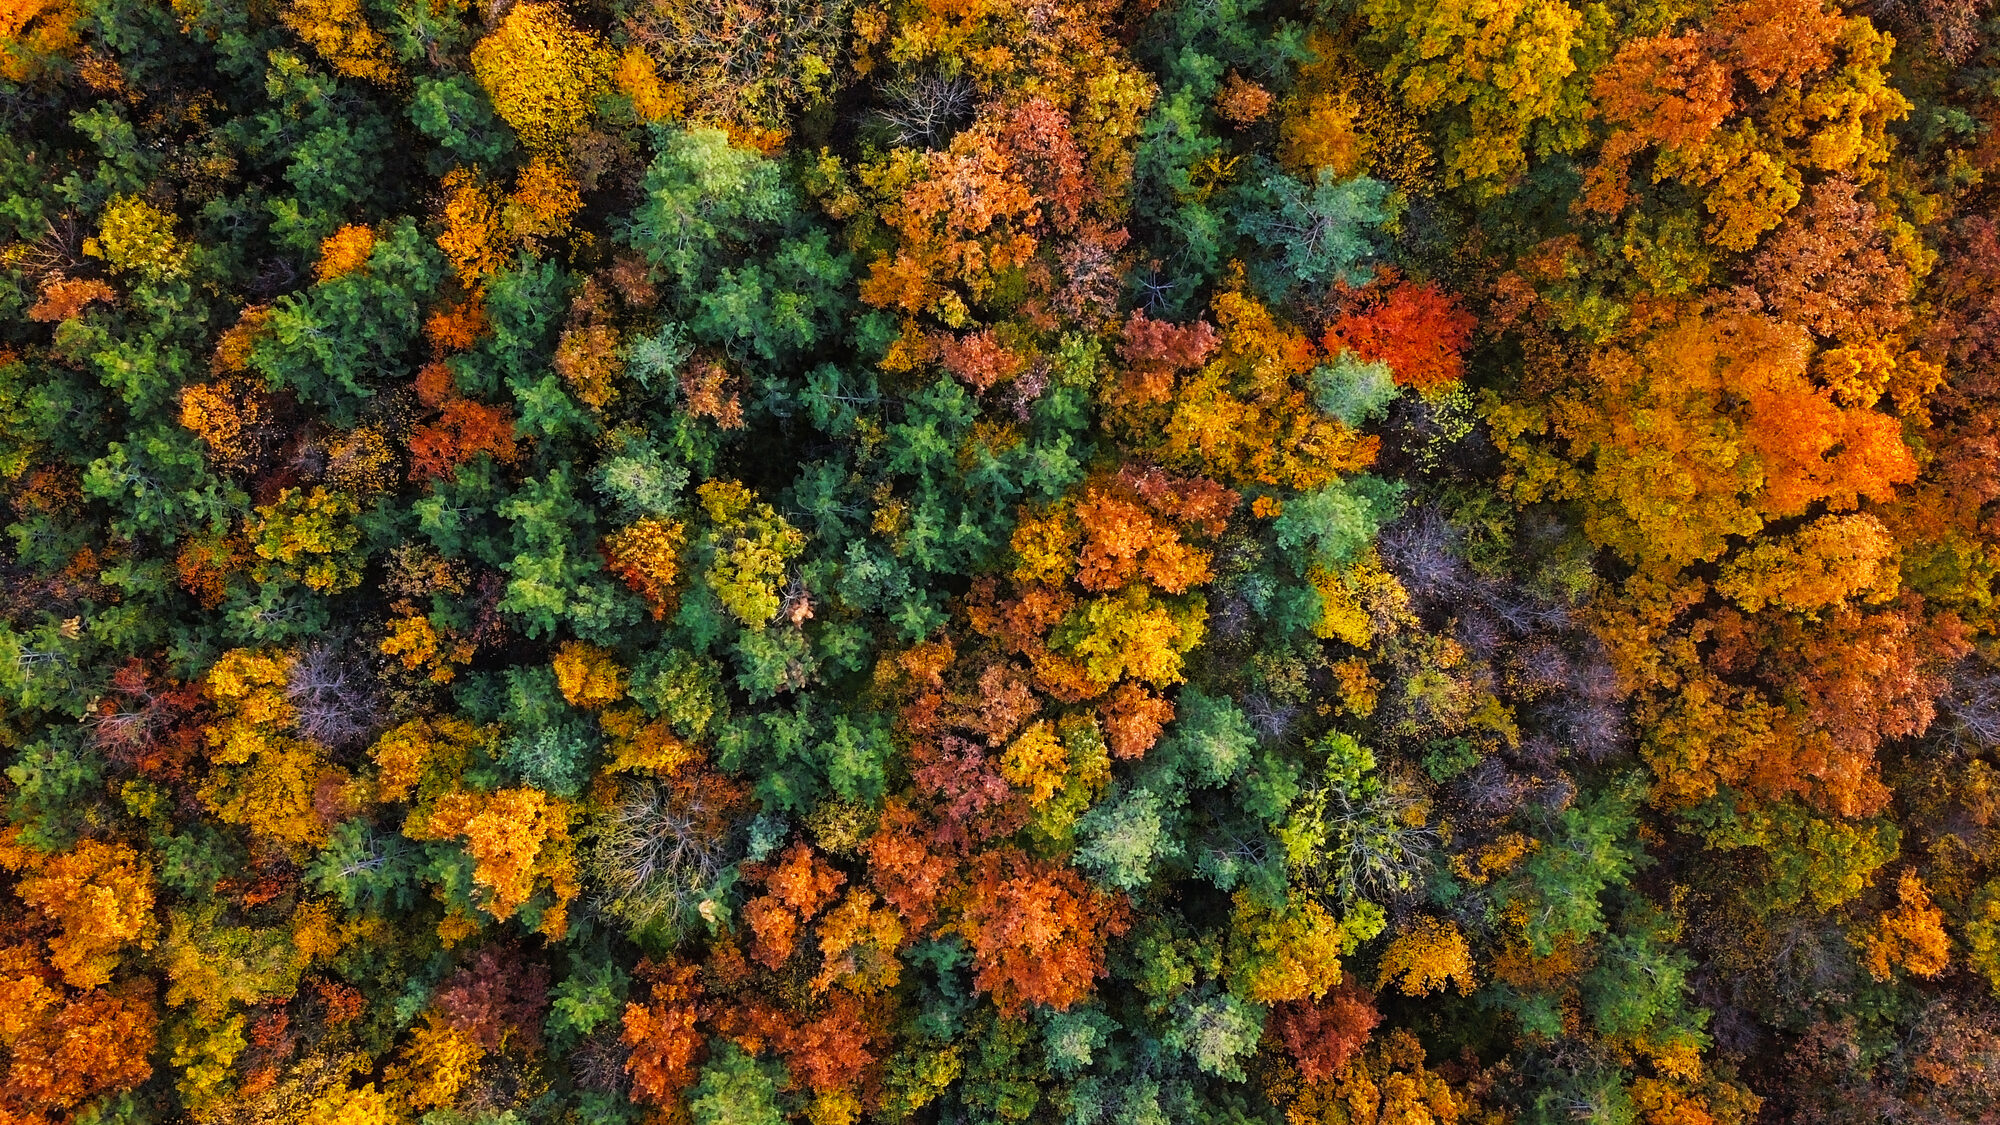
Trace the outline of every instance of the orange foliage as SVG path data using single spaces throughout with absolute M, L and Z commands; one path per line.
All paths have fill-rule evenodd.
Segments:
M 1386 363 L 1398 382 L 1422 390 L 1457 381 L 1463 376 L 1462 354 L 1477 320 L 1433 283 L 1400 282 L 1385 286 L 1373 285 L 1360 291 L 1356 300 L 1328 330 L 1323 342 L 1329 354 L 1348 348 L 1365 361 Z
M 1477 1107 L 1473 1098 L 1425 1066 L 1425 1052 L 1415 1035 L 1400 1028 L 1377 1040 L 1329 1081 L 1309 1085 L 1287 1110 L 1288 1125 L 1454 1125 L 1463 1120 L 1473 1120 Z
M 74 319 L 81 314 L 85 306 L 96 301 L 112 301 L 116 299 L 116 291 L 102 280 L 91 278 L 69 278 L 54 274 L 43 281 L 37 302 L 27 310 L 27 316 L 34 321 L 44 323 L 60 322 Z
M 28 947 L 0 945 L 0 1059 L 4 1059 L 4 1081 L 0 1081 L 0 1118 L 29 1125 L 74 1118 L 75 1111 L 90 1099 L 139 1086 L 152 1075 L 151 1057 L 159 1030 L 159 1014 L 149 988 L 97 989 L 67 998 L 49 971 Z
M 981 393 L 1000 383 L 1013 379 L 1026 369 L 1027 363 L 1023 356 L 1001 343 L 994 329 L 988 328 L 958 338 L 946 336 L 941 347 L 943 363 L 947 371 Z
M 1109 751 L 1115 758 L 1134 759 L 1142 757 L 1157 741 L 1164 728 L 1174 718 L 1174 706 L 1170 700 L 1150 692 L 1137 683 L 1125 682 L 1111 692 L 1099 707 Z
M 1899 967 L 1917 976 L 1934 977 L 1947 968 L 1951 941 L 1944 929 L 1944 914 L 1933 905 L 1921 878 L 1914 871 L 1904 871 L 1898 882 L 1899 905 L 1880 916 L 1873 928 L 1861 937 L 1862 960 L 1871 975 L 1878 981 L 1887 981 Z
M 556 237 L 568 232 L 573 217 L 582 207 L 580 188 L 574 177 L 546 158 L 538 155 L 517 174 L 515 190 L 509 195 L 503 210 L 502 222 L 508 233 L 516 239 Z
M 1004 1013 L 1019 1014 L 1029 1003 L 1064 1010 L 1086 998 L 1104 972 L 1105 942 L 1127 930 L 1130 920 L 1125 902 L 1092 888 L 1076 871 L 1008 848 L 986 853 L 973 860 L 962 910 L 952 929 L 971 943 L 976 989 L 989 994 Z
M 410 473 L 412 481 L 449 476 L 457 467 L 484 452 L 502 463 L 512 463 L 519 455 L 513 421 L 505 407 L 487 405 L 460 398 L 445 402 L 436 421 L 415 428 L 409 440 L 412 463 Z
M 912 932 L 926 931 L 936 917 L 939 901 L 955 881 L 954 864 L 933 849 L 924 820 L 900 799 L 891 799 L 886 805 L 877 828 L 865 844 L 871 882 L 887 902 L 896 909 Z
M 1266 116 L 1270 112 L 1275 100 L 1271 93 L 1258 84 L 1249 81 L 1232 71 L 1225 81 L 1216 98 L 1216 112 L 1222 119 L 1240 127 L 1252 124 Z
M 244 308 L 237 322 L 219 336 L 211 364 L 212 370 L 219 374 L 236 374 L 246 370 L 252 349 L 267 326 L 272 313 L 268 305 L 255 305 Z
M 129 845 L 85 839 L 70 852 L 46 857 L 15 842 L 11 835 L 0 838 L 0 865 L 18 874 L 15 894 L 60 930 L 48 939 L 49 963 L 69 986 L 86 991 L 109 982 L 126 948 L 151 949 L 157 937 L 151 869 Z
M 625 49 L 619 56 L 611 76 L 614 86 L 631 100 L 634 111 L 642 121 L 653 122 L 678 118 L 686 109 L 684 93 L 679 86 L 662 82 L 652 61 L 644 49 L 633 45 Z
M 1175 376 L 1202 368 L 1215 351 L 1219 343 L 1214 328 L 1204 320 L 1185 327 L 1148 319 L 1141 310 L 1133 310 L 1124 327 L 1118 353 L 1128 366 L 1114 392 L 1124 401 L 1140 405 L 1164 404 L 1172 399 Z
M 322 242 L 319 259 L 315 267 L 315 276 L 322 283 L 365 268 L 373 250 L 375 239 L 373 231 L 366 226 L 351 224 L 342 227 Z
M 702 998 L 700 974 L 694 966 L 675 960 L 662 965 L 642 961 L 638 975 L 650 981 L 650 996 L 646 1004 L 628 1003 L 623 1012 L 622 1039 L 631 1050 L 624 1067 L 632 1079 L 634 1100 L 664 1108 L 677 1104 L 680 1093 L 693 1083 L 706 1040 L 696 1029 Z
M 434 349 L 440 353 L 463 351 L 471 348 L 488 329 L 483 301 L 476 295 L 441 305 L 432 310 L 425 320 L 425 332 Z M 437 405 L 434 401 L 426 400 L 426 405 Z
M 751 956 L 771 969 L 778 969 L 794 950 L 800 926 L 811 921 L 846 881 L 846 876 L 815 855 L 807 844 L 795 843 L 763 878 L 768 893 L 749 900 L 744 909 L 756 937 Z
M 930 312 L 949 326 L 964 326 L 971 308 L 985 301 L 1002 275 L 1025 266 L 1039 246 L 1032 231 L 1043 218 L 1033 191 L 1006 157 L 991 121 L 959 133 L 947 151 L 926 153 L 882 171 L 875 185 L 882 198 L 881 219 L 897 236 L 896 246 L 873 260 L 860 290 L 862 299 L 872 305 L 914 313 Z
M 230 575 L 238 571 L 247 559 L 247 553 L 239 539 L 226 535 L 193 536 L 183 542 L 176 556 L 176 570 L 180 585 L 194 596 L 203 609 L 213 609 L 227 597 L 227 582 Z
M 74 49 L 78 41 L 76 26 L 81 14 L 78 8 L 67 0 L 6 0 L 0 6 L 0 80 L 17 83 L 33 78 L 49 67 L 52 56 L 60 56 Z
M 225 468 L 244 468 L 261 452 L 265 429 L 276 422 L 276 404 L 260 380 L 246 376 L 229 376 L 214 382 L 190 384 L 181 391 L 179 423 L 202 439 L 216 463 Z
M 1291 1001 L 1275 1006 L 1269 1028 L 1286 1049 L 1306 1083 L 1322 1083 L 1338 1074 L 1366 1043 L 1381 1019 L 1372 994 L 1360 986 L 1351 974 L 1319 1001 Z
M 605 537 L 602 546 L 609 570 L 645 599 L 655 620 L 663 619 L 675 602 L 674 586 L 680 575 L 679 555 L 686 543 L 685 526 L 681 522 L 646 517 Z

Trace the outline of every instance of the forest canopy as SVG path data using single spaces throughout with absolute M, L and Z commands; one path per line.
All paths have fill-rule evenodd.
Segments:
M 1979 0 L 0 0 L 0 1125 L 1548 1125 L 1991 1124 L 2000 1099 L 2000 193 L 2000 12 Z

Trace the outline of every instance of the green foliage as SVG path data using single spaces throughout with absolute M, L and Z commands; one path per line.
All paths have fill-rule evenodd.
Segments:
M 780 1125 L 786 1119 L 778 1103 L 779 1081 L 773 1077 L 772 1068 L 751 1058 L 733 1044 L 723 1044 L 711 1052 L 711 1060 L 702 1067 L 700 1080 L 689 1093 L 688 1110 L 695 1125 Z

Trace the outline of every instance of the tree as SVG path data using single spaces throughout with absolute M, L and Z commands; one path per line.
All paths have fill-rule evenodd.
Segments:
M 339 72 L 352 77 L 387 83 L 395 81 L 399 76 L 392 60 L 392 50 L 389 41 L 368 23 L 362 4 L 357 0 L 291 0 L 281 18 L 286 27 L 311 46 Z
M 646 1004 L 630 1003 L 624 1008 L 622 1038 L 633 1049 L 624 1066 L 632 1077 L 634 1098 L 661 1107 L 677 1105 L 680 1094 L 695 1082 L 705 1043 L 696 1029 L 702 996 L 698 970 L 693 965 L 672 961 L 662 964 L 642 964 L 639 975 L 650 982 L 650 995 Z
M 515 130 L 525 148 L 536 154 L 554 153 L 588 125 L 595 97 L 608 89 L 612 55 L 596 35 L 573 26 L 555 3 L 530 3 L 514 6 L 497 28 L 473 47 L 471 54 L 473 73 L 490 98 L 496 113 Z
M 48 939 L 48 964 L 69 987 L 87 992 L 111 981 L 127 948 L 152 949 L 157 937 L 151 870 L 130 846 L 85 839 L 66 854 L 46 858 L 11 840 L 0 840 L 0 864 L 18 875 L 13 893 L 61 931 Z
M 1075 872 L 1006 848 L 981 854 L 971 865 L 964 911 L 950 926 L 971 945 L 975 986 L 1007 1013 L 1019 1013 L 1029 1004 L 1067 1010 L 1088 996 L 1105 970 L 1105 943 L 1130 925 L 1123 902 L 1089 887 Z
M 550 936 L 560 936 L 567 929 L 567 906 L 579 891 L 574 845 L 569 829 L 570 805 L 535 788 L 514 788 L 482 793 L 459 790 L 442 795 L 431 808 L 413 814 L 403 827 L 404 834 L 418 840 L 463 837 L 474 864 L 473 879 L 485 892 L 477 904 L 495 919 L 506 920 L 521 912 L 527 924 Z
M 1441 5 L 1416 4 L 1403 0 L 1367 0 L 1360 9 L 1373 39 L 1392 54 L 1381 76 L 1413 112 L 1441 116 L 1446 182 L 1471 185 L 1482 195 L 1502 192 L 1527 169 L 1529 157 L 1571 151 L 1580 146 L 1585 105 L 1576 78 L 1578 52 L 1590 44 L 1584 14 L 1561 0 L 1510 0 L 1497 4 L 1477 4 L 1461 0 Z
M 1950 943 L 1943 927 L 1943 914 L 1933 905 L 1920 877 L 1913 872 L 1906 871 L 1898 879 L 1899 906 L 1881 915 L 1872 931 L 1864 934 L 1860 941 L 1865 967 L 1876 980 L 1888 980 L 1898 967 L 1921 978 L 1940 974 L 1948 964 Z
M 778 1104 L 779 1083 L 775 1081 L 766 1065 L 760 1063 L 733 1044 L 725 1043 L 718 1048 L 701 1070 L 700 1080 L 688 1094 L 688 1111 L 695 1125 L 781 1125 L 785 1118 Z
M 1274 1007 L 1269 1026 L 1290 1055 L 1301 1076 L 1308 1084 L 1323 1084 L 1341 1073 L 1367 1042 L 1382 1017 L 1373 1004 L 1373 997 L 1349 975 L 1322 999 L 1316 1002 L 1294 1001 Z
M 1399 934 L 1383 953 L 1379 968 L 1381 984 L 1385 987 L 1393 981 L 1405 995 L 1420 996 L 1442 990 L 1448 983 L 1454 984 L 1461 994 L 1469 993 L 1473 985 L 1473 969 L 1470 947 L 1456 925 L 1423 916 Z
M 1328 329 L 1323 345 L 1330 355 L 1347 349 L 1367 363 L 1386 363 L 1398 383 L 1424 390 L 1457 381 L 1463 373 L 1462 352 L 1469 342 L 1476 320 L 1433 283 L 1402 282 L 1378 288 L 1363 288 L 1357 301 Z

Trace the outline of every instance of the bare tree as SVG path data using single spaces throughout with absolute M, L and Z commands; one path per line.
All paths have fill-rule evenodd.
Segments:
M 882 91 L 886 105 L 878 114 L 889 127 L 896 145 L 941 148 L 956 131 L 971 120 L 976 100 L 976 89 L 970 80 L 961 75 L 945 75 L 931 70 L 893 81 Z
M 741 848 L 741 832 L 734 809 L 719 802 L 702 786 L 638 779 L 627 782 L 600 829 L 592 866 L 599 881 L 599 902 L 602 910 L 640 928 L 663 924 L 674 930 L 692 923 L 703 897 Z
M 286 685 L 286 697 L 296 713 L 298 730 L 306 738 L 330 748 L 340 748 L 362 740 L 376 732 L 382 723 L 382 710 L 364 673 L 350 667 L 342 658 L 342 642 L 335 640 L 310 643 L 292 663 Z

